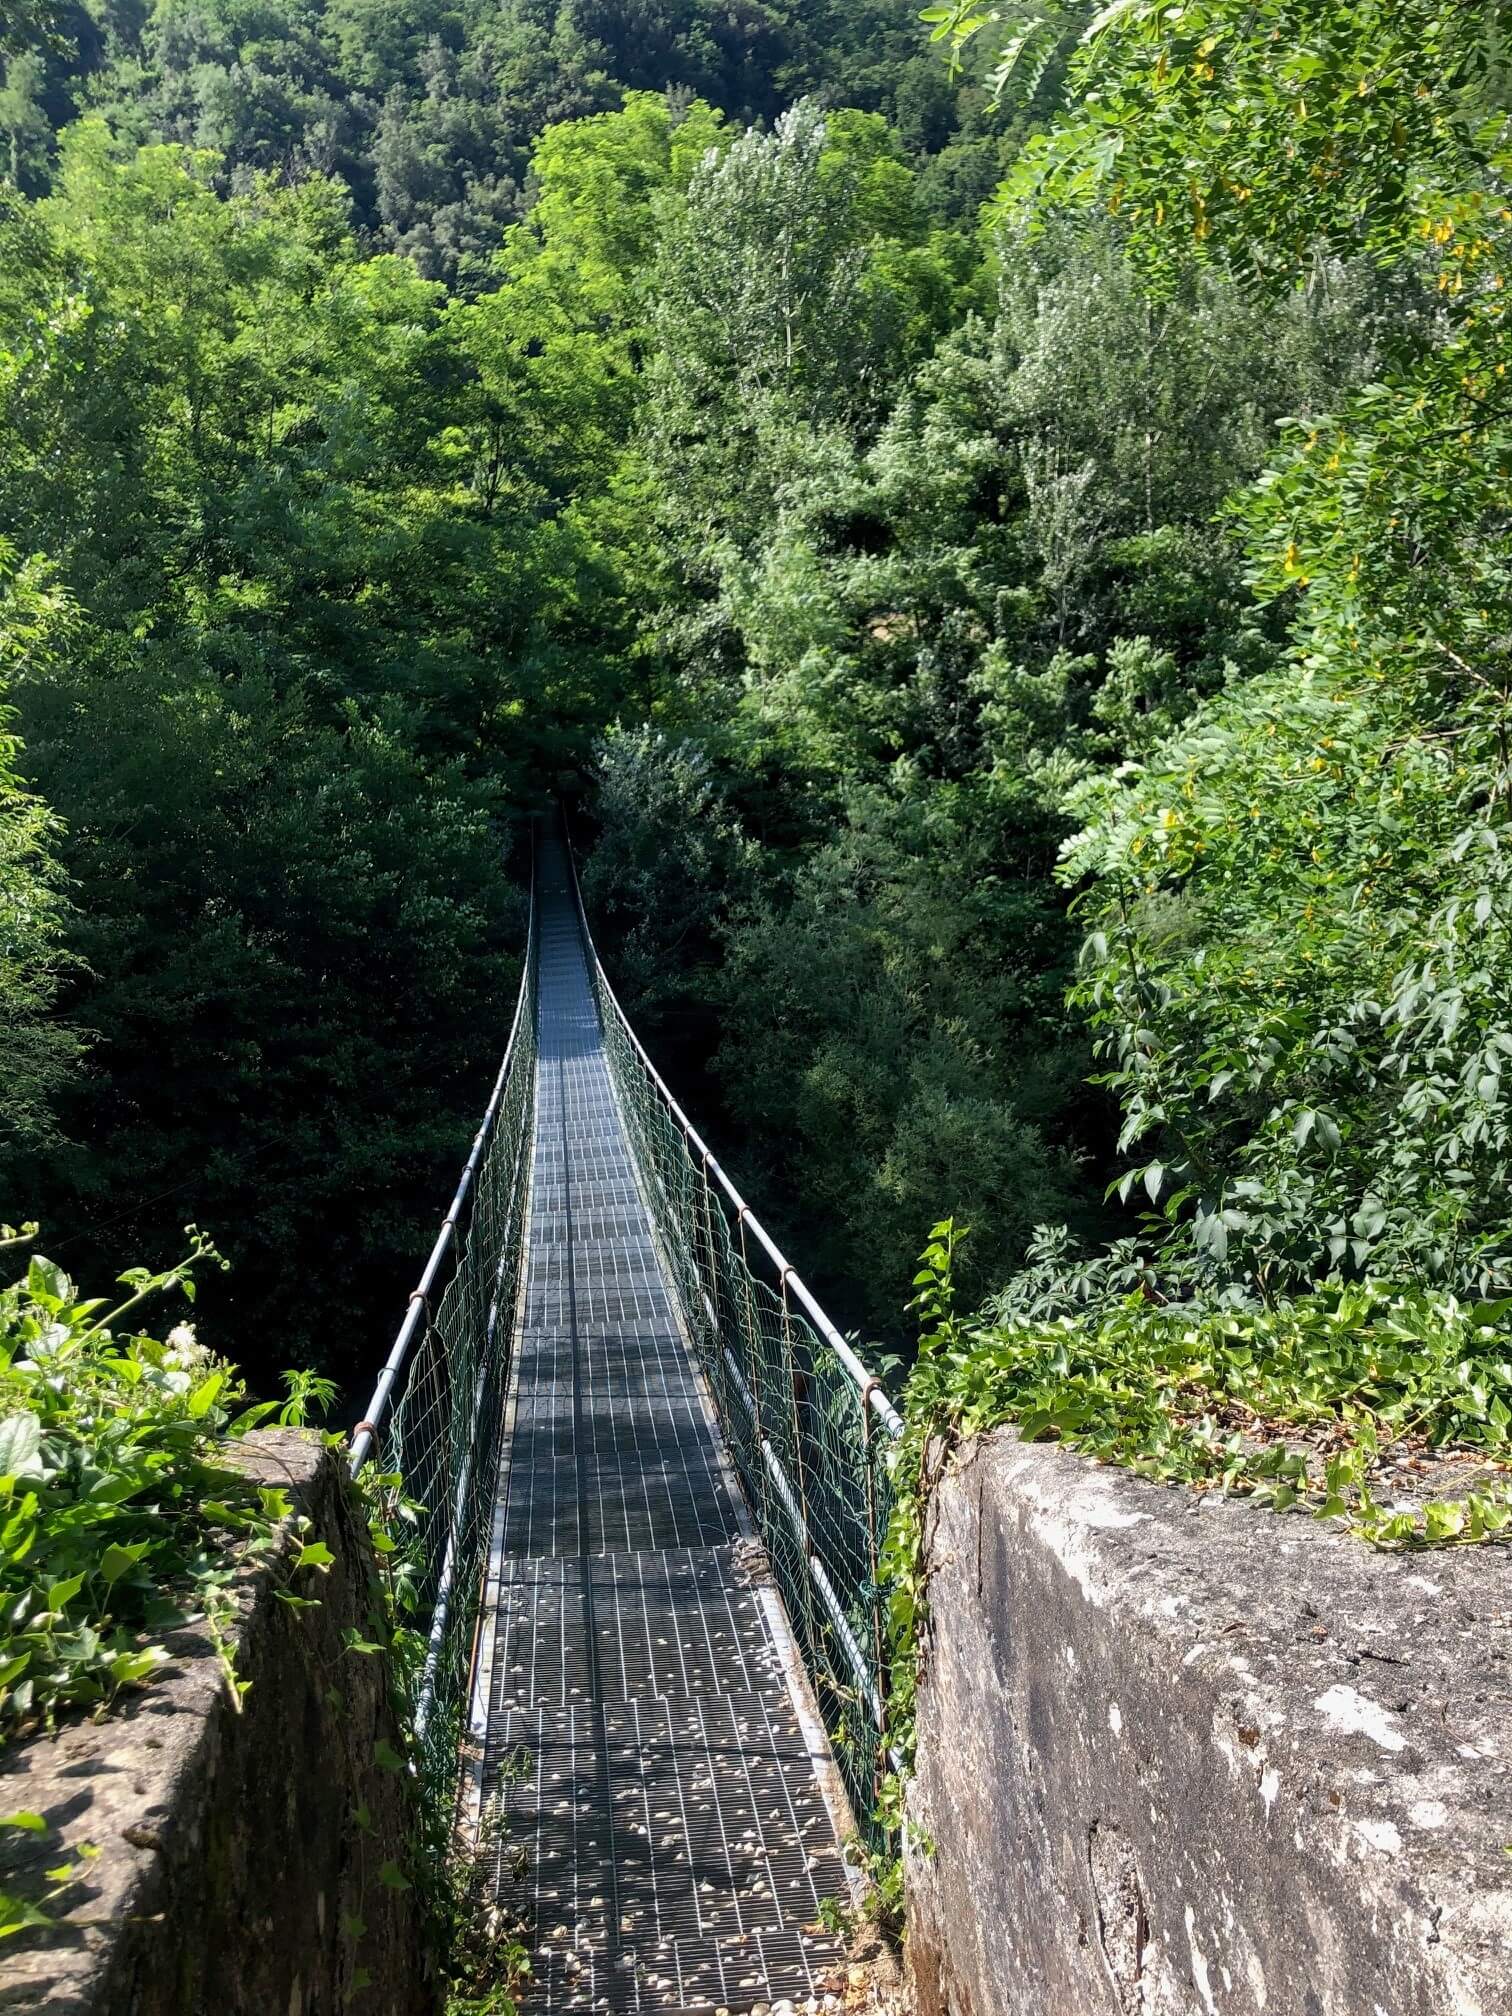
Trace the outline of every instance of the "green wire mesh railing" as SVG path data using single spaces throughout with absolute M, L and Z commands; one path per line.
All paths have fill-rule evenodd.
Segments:
M 661 1079 L 620 1007 L 596 954 L 579 893 L 578 906 L 615 1091 L 661 1251 L 730 1451 L 771 1563 L 859 1826 L 880 1846 L 879 1782 L 895 1762 L 889 1742 L 885 1610 L 878 1559 L 891 1505 L 886 1450 L 903 1426 L 881 1387 L 835 1328 L 734 1188 Z
M 426 1645 L 413 1676 L 413 1715 L 425 1788 L 449 1810 L 458 1782 L 458 1761 L 497 1485 L 502 1425 L 523 1267 L 535 1090 L 537 934 L 533 899 L 524 971 L 505 1057 L 458 1188 L 352 1445 L 349 1466 L 354 1477 L 372 1462 L 379 1499 L 395 1530 L 413 1524 L 414 1542 L 404 1569 L 413 1579 L 416 1626 Z

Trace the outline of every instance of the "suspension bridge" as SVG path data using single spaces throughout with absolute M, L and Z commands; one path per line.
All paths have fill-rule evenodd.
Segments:
M 373 1463 L 382 1489 L 416 1507 L 416 1568 L 426 1649 L 413 1713 L 428 1797 L 457 1804 L 496 1901 L 522 1928 L 534 1971 L 526 2006 L 540 2010 L 734 2012 L 822 1993 L 841 1956 L 821 1907 L 848 1897 L 843 1835 L 869 1832 L 889 1754 L 879 1549 L 888 1511 L 885 1450 L 901 1426 L 883 1391 L 787 1262 L 669 1092 L 622 1012 L 594 949 L 568 848 L 553 828 L 535 859 L 525 971 L 504 1060 L 460 1183 L 352 1448 L 353 1473 Z

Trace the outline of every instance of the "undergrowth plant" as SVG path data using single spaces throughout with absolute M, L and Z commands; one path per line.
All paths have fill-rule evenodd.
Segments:
M 961 1317 L 955 1307 L 954 1262 L 965 1231 L 947 1219 L 935 1227 L 916 1279 L 922 1338 L 905 1405 L 905 1431 L 893 1455 L 897 1496 L 882 1565 L 889 1584 L 894 1741 L 911 1750 L 919 1650 L 926 1604 L 929 1501 L 957 1440 L 1011 1423 L 1024 1440 L 1058 1440 L 1080 1454 L 1168 1484 L 1241 1496 L 1279 1512 L 1293 1509 L 1338 1522 L 1361 1540 L 1385 1548 L 1484 1543 L 1512 1532 L 1512 1300 L 1464 1301 L 1447 1292 L 1378 1282 L 1331 1283 L 1271 1307 L 1231 1308 L 1157 1302 L 1132 1259 L 1108 1276 L 1126 1289 L 1057 1316 L 1004 1299 L 981 1316 Z M 1449 1489 L 1437 1491 L 1432 1465 L 1450 1455 L 1467 1458 L 1468 1488 L 1454 1490 L 1455 1468 L 1440 1473 Z M 1397 1487 L 1415 1472 L 1427 1486 L 1404 1497 Z
M 120 1277 L 121 1299 L 86 1298 L 59 1265 L 35 1254 L 22 1277 L 0 1293 L 0 1743 L 48 1726 L 65 1710 L 107 1711 L 121 1690 L 145 1685 L 167 1660 L 162 1635 L 189 1624 L 202 1624 L 217 1647 L 234 1705 L 244 1692 L 231 1655 L 232 1584 L 249 1563 L 270 1550 L 293 1511 L 286 1491 L 258 1486 L 224 1462 L 224 1446 L 274 1416 L 299 1419 L 320 1385 L 302 1381 L 287 1401 L 245 1405 L 246 1393 L 233 1368 L 201 1346 L 187 1323 L 159 1339 L 139 1329 L 136 1314 L 151 1297 L 178 1292 L 193 1301 L 196 1269 L 224 1265 L 210 1241 L 191 1227 L 187 1256 L 162 1273 L 135 1267 Z M 330 1550 L 318 1541 L 295 1548 L 277 1594 L 296 1602 L 309 1574 L 329 1566 Z M 6 1246 L 26 1239 L 7 1230 Z
M 221 1660 L 230 1704 L 239 1711 L 248 1685 L 234 1666 L 235 1582 L 253 1564 L 283 1550 L 272 1593 L 281 1601 L 303 1608 L 333 1557 L 282 1489 L 261 1486 L 225 1461 L 226 1446 L 273 1417 L 295 1426 L 333 1397 L 330 1383 L 313 1374 L 286 1374 L 287 1399 L 250 1404 L 234 1368 L 205 1349 L 185 1322 L 158 1339 L 139 1329 L 135 1313 L 152 1297 L 177 1291 L 193 1301 L 195 1268 L 226 1265 L 209 1240 L 190 1226 L 188 1254 L 161 1273 L 135 1267 L 118 1278 L 125 1294 L 116 1301 L 85 1297 L 60 1266 L 39 1254 L 0 1296 L 0 1745 L 53 1727 L 66 1712 L 106 1715 L 124 1691 L 145 1687 L 168 1661 L 165 1635 L 190 1625 L 204 1630 Z M 97 1848 L 84 1842 L 70 1860 L 46 1871 L 47 1890 L 36 1900 L 0 1891 L 0 1938 L 54 1923 L 49 1905 L 67 1892 Z M 25 1811 L 0 1816 L 4 1828 L 45 1835 L 44 1817 Z M 37 1227 L 0 1228 L 0 1253 L 29 1244 Z
M 527 1850 L 509 1840 L 507 1807 L 514 1786 L 530 1775 L 528 1755 L 521 1748 L 503 1759 L 496 1788 L 480 1812 L 476 1837 L 453 1846 L 447 1865 L 453 1907 L 447 1969 L 447 2016 L 518 2016 L 519 1998 L 533 1971 L 518 1918 L 505 1908 L 499 1876 L 506 1871 L 518 1879 L 525 1874 Z

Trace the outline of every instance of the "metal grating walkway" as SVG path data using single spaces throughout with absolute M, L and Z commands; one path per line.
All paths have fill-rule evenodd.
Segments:
M 822 1899 L 846 1897 L 846 1882 L 820 1777 L 829 1768 L 822 1735 L 789 1684 L 781 1612 L 735 1494 L 659 1262 L 614 1100 L 562 847 L 549 840 L 539 869 L 539 1048 L 528 1265 L 511 1393 L 474 1709 L 485 1797 L 496 1796 L 506 1820 L 494 1849 L 499 1900 L 531 1926 L 534 2010 L 733 2012 L 823 1993 L 841 1949 L 816 1923 Z

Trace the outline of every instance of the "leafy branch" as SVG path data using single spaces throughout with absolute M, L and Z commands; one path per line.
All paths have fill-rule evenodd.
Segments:
M 23 1278 L 0 1293 L 0 1741 L 50 1725 L 66 1710 L 107 1711 L 121 1690 L 147 1685 L 167 1660 L 162 1635 L 200 1620 L 218 1650 L 234 1704 L 246 1690 L 234 1671 L 235 1582 L 245 1566 L 279 1547 L 296 1516 L 285 1492 L 259 1487 L 225 1463 L 226 1445 L 268 1417 L 269 1406 L 240 1407 L 246 1395 L 232 1368 L 200 1346 L 190 1325 L 178 1324 L 160 1341 L 124 1323 L 152 1295 L 176 1291 L 192 1298 L 194 1268 L 223 1263 L 210 1241 L 190 1227 L 190 1252 L 166 1271 L 131 1269 L 120 1279 L 131 1292 L 106 1313 L 101 1299 L 86 1299 L 56 1262 L 34 1255 Z M 293 1578 L 330 1565 L 325 1548 L 306 1543 L 296 1551 L 282 1595 L 302 1602 Z M 283 1418 L 294 1421 L 321 1393 L 321 1381 L 297 1380 Z

